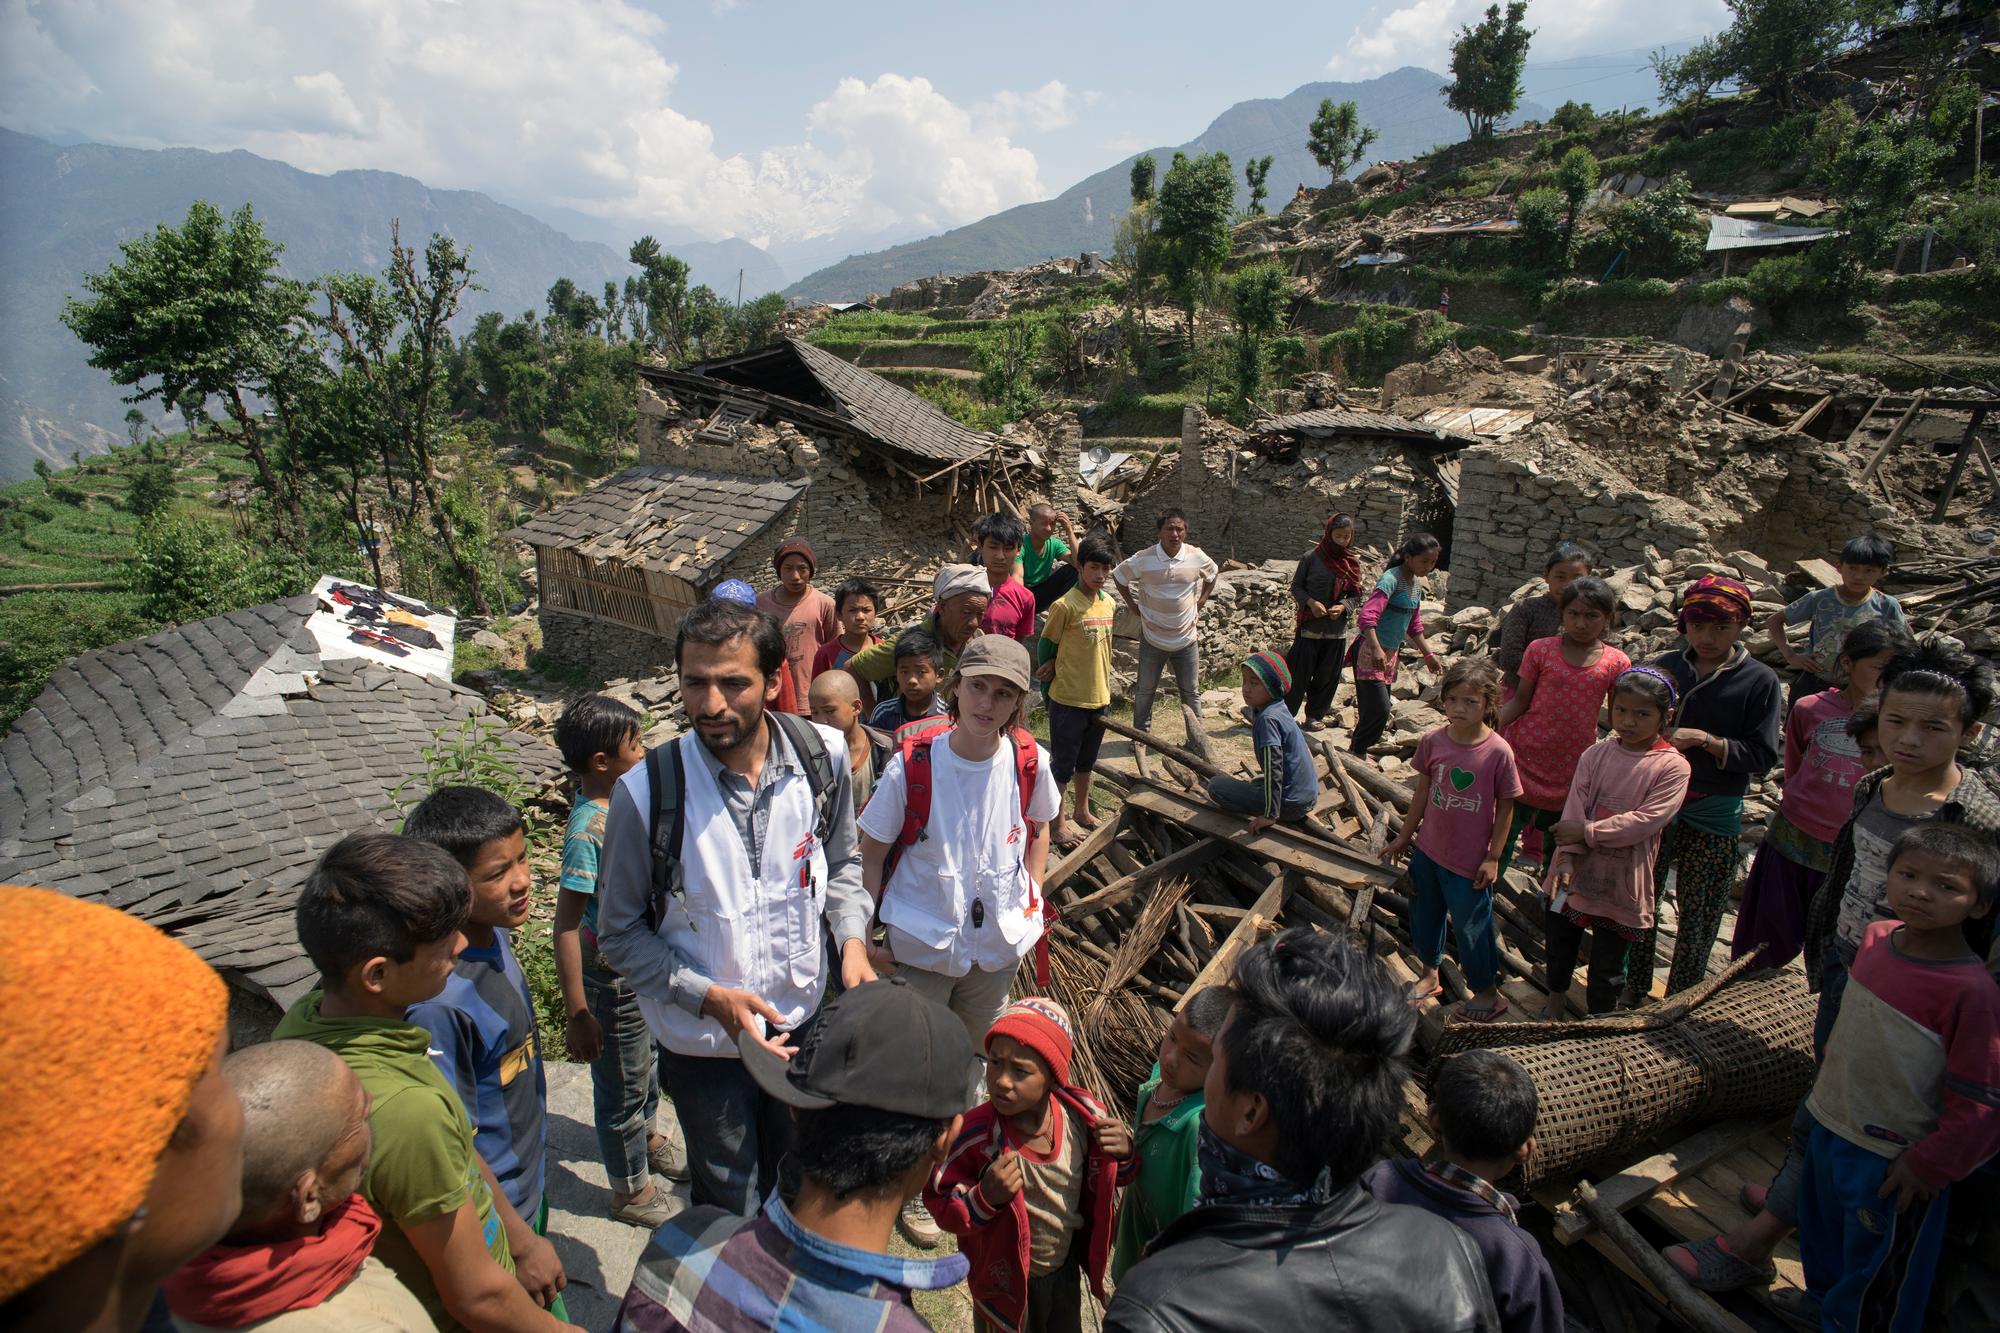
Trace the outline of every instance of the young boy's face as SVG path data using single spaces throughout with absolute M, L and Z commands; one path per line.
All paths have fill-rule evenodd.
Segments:
M 462 931 L 455 931 L 442 939 L 415 947 L 411 959 L 401 962 L 382 958 L 378 992 L 382 1000 L 401 1009 L 433 999 L 441 992 L 452 973 L 456 960 L 468 943 Z
M 1054 531 L 1056 526 L 1055 513 L 1051 510 L 1035 510 L 1029 516 L 1029 533 L 1039 548 Z
M 478 849 L 466 869 L 472 891 L 471 922 L 481 926 L 514 929 L 527 919 L 532 899 L 532 885 L 524 831 L 518 829 L 509 835 L 489 840 Z
M 781 587 L 789 594 L 795 597 L 805 591 L 811 579 L 811 567 L 804 557 L 796 554 L 786 556 L 779 564 L 777 572 Z
M 639 732 L 636 728 L 621 739 L 614 749 L 595 753 L 591 760 L 591 771 L 615 780 L 644 760 L 646 751 Z
M 1919 848 L 1910 848 L 1894 859 L 1887 872 L 1887 899 L 1892 912 L 1909 927 L 1920 930 L 1939 930 L 1957 927 L 1971 917 L 1983 915 L 1978 906 L 1978 891 L 1971 871 L 1965 864 Z
M 1863 564 L 1841 561 L 1837 567 L 1841 579 L 1843 591 L 1851 598 L 1858 598 L 1873 588 L 1886 577 L 1889 568 L 1884 565 Z
M 1964 737 L 1965 726 L 1959 699 L 1951 694 L 1934 695 L 1890 688 L 1881 702 L 1877 732 L 1880 747 L 1897 771 L 1905 773 L 1942 771 L 1953 759 Z
M 1013 723 L 1024 692 L 1011 683 L 998 677 L 984 674 L 962 678 L 957 687 L 958 725 L 980 740 L 995 735 Z
M 1865 771 L 1872 772 L 1885 766 L 1889 762 L 1879 743 L 1879 730 L 1871 728 L 1855 739 Z
M 861 595 L 849 595 L 838 609 L 837 616 L 842 634 L 857 637 L 866 635 L 877 619 L 877 609 L 872 598 Z
M 859 722 L 862 709 L 858 696 L 836 697 L 816 690 L 811 697 L 810 705 L 812 718 L 816 723 L 833 729 L 845 735 L 851 735 L 854 728 Z
M 1096 562 L 1083 562 L 1079 568 L 1078 584 L 1086 591 L 1094 594 L 1101 591 L 1110 578 L 1111 566 Z
M 1210 1036 L 1194 1029 L 1183 1014 L 1177 1014 L 1161 1040 L 1157 1054 L 1160 1067 L 1162 1084 L 1183 1093 L 1192 1093 L 1203 1089 L 1212 1057 L 1212 1041 Z
M 1259 676 L 1246 666 L 1241 672 L 1241 691 L 1244 701 L 1253 711 L 1261 709 L 1273 702 L 1273 697 Z
M 928 656 L 908 656 L 896 660 L 895 667 L 898 692 L 912 711 L 928 708 L 934 698 L 939 679 L 937 668 Z
M 1011 576 L 1013 566 L 1019 556 L 1020 548 L 1018 544 L 1007 544 L 993 538 L 987 538 L 980 543 L 979 552 L 982 563 L 988 574 L 990 582 L 996 587 L 1006 577 Z
M 1050 1071 L 1041 1058 L 1026 1046 L 1006 1035 L 995 1035 L 988 1039 L 985 1081 L 988 1095 L 996 1113 L 1009 1117 L 1025 1114 L 1043 1105 L 1051 1094 L 1053 1081 Z

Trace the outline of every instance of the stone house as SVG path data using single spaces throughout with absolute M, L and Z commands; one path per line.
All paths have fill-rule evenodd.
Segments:
M 804 536 L 816 546 L 823 585 L 835 570 L 900 559 L 931 563 L 962 540 L 977 514 L 1022 506 L 1032 491 L 1049 489 L 1055 455 L 1033 431 L 1000 436 L 970 430 L 908 390 L 801 340 L 787 339 L 769 348 L 678 369 L 642 367 L 636 465 L 517 527 L 509 535 L 535 551 L 544 654 L 602 677 L 649 674 L 671 664 L 673 636 L 681 615 L 726 578 L 742 578 L 761 589 L 772 584 L 771 551 L 790 536 Z
M 79 655 L 63 665 L 0 742 L 0 882 L 41 886 L 120 907 L 182 940 L 230 982 L 232 1033 L 239 1039 L 264 1037 L 285 1007 L 318 982 L 314 967 L 298 945 L 293 919 L 298 890 L 321 853 L 349 832 L 394 827 L 400 786 L 423 773 L 439 732 L 486 714 L 481 696 L 449 682 L 450 617 L 435 615 L 425 621 L 444 651 L 394 656 L 362 645 L 334 599 L 308 594 L 212 617 Z M 561 775 L 561 757 L 542 739 L 507 729 L 496 739 L 527 780 L 538 785 Z

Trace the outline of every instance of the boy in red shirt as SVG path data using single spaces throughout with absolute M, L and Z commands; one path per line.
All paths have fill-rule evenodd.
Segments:
M 1026 530 L 1020 521 L 1010 515 L 993 514 L 980 519 L 974 528 L 976 560 L 986 571 L 992 594 L 980 625 L 984 633 L 1002 635 L 1031 646 L 1036 636 L 1035 624 L 1037 612 L 1036 599 L 1021 580 L 1018 563 Z
M 968 1280 L 978 1329 L 1012 1333 L 1027 1326 L 1053 1333 L 1081 1333 L 1083 1277 L 1100 1302 L 1106 1301 L 1104 1278 L 1113 1241 L 1117 1190 L 1137 1168 L 1130 1129 L 1080 1088 L 1070 1084 L 1073 1045 L 1069 1017 L 1060 1005 L 1044 997 L 1027 997 L 1006 1008 L 985 1037 L 988 1101 L 973 1110 L 922 1197 L 937 1224 L 960 1237 L 960 1248 L 972 1265 Z

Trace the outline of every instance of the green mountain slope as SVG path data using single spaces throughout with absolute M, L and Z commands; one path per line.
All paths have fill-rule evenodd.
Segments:
M 1115 221 L 1127 209 L 1129 167 L 1136 154 L 1074 185 L 1053 199 L 1016 207 L 939 235 L 848 258 L 807 276 L 785 290 L 792 298 L 824 301 L 853 300 L 927 275 L 1016 267 L 1086 250 L 1109 253 Z M 1464 119 L 1445 107 L 1437 92 L 1446 79 L 1425 69 L 1406 67 L 1361 83 L 1307 83 L 1284 97 L 1242 101 L 1220 114 L 1198 138 L 1184 145 L 1151 150 L 1163 174 L 1174 152 L 1227 152 L 1238 168 L 1239 205 L 1248 201 L 1239 168 L 1251 156 L 1275 158 L 1269 181 L 1275 207 L 1282 207 L 1298 184 L 1323 185 L 1327 176 L 1306 151 L 1307 130 L 1322 98 L 1355 101 L 1364 121 L 1378 128 L 1381 136 L 1368 154 L 1371 159 L 1408 158 L 1465 136 Z M 1533 119 L 1547 114 L 1539 105 L 1523 103 L 1516 120 Z

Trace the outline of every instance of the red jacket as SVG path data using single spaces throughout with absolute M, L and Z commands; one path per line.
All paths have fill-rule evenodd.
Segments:
M 1024 1194 L 1018 1194 L 999 1212 L 989 1207 L 977 1186 L 987 1167 L 1007 1147 L 1002 1120 L 988 1101 L 967 1112 L 962 1130 L 922 1193 L 925 1204 L 936 1223 L 960 1238 L 960 1249 L 969 1261 L 968 1287 L 981 1314 L 1008 1330 L 1018 1330 L 1025 1315 L 1029 1272 L 1029 1219 Z M 1107 1302 L 1104 1281 L 1113 1240 L 1118 1187 L 1130 1179 L 1139 1164 L 1136 1150 L 1123 1163 L 1105 1155 L 1088 1141 L 1081 1208 L 1085 1223 L 1070 1243 L 1084 1246 L 1084 1274 L 1099 1302 Z M 1080 1121 L 1087 1136 L 1108 1113 L 1082 1088 L 1068 1086 L 1056 1088 L 1052 1095 Z M 1064 1133 L 1076 1132 L 1074 1120 L 1064 1126 Z

